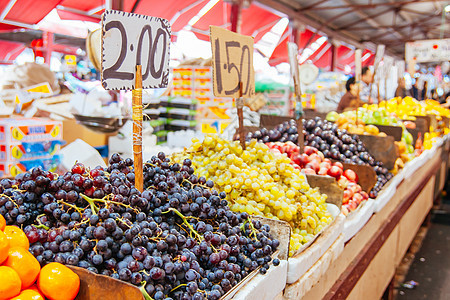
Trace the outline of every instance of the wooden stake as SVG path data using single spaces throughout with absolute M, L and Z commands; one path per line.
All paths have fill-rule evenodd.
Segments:
M 238 117 L 238 123 L 239 127 L 238 129 L 240 141 L 241 145 L 244 150 L 246 149 L 244 131 L 244 122 L 243 111 L 244 101 L 242 97 L 242 93 L 243 85 L 241 81 L 240 83 L 240 96 L 236 101 L 236 105 Z
M 304 144 L 303 123 L 303 110 L 301 98 L 301 91 L 300 84 L 301 83 L 297 82 L 296 76 L 293 76 L 294 82 L 294 86 L 296 97 L 295 116 L 297 124 L 298 140 L 299 151 L 301 155 L 302 154 L 304 153 Z
M 141 192 L 143 191 L 143 169 L 142 146 L 142 124 L 143 118 L 142 95 L 142 69 L 141 65 L 136 65 L 135 87 L 132 91 L 132 108 L 133 130 L 133 147 L 134 161 L 135 181 L 135 185 L 137 189 Z
M 388 90 L 387 85 L 387 75 L 385 75 L 385 109 L 387 113 L 387 105 L 388 99 L 387 94 Z
M 377 84 L 377 94 L 378 106 L 380 104 L 381 100 L 380 91 L 379 84 Z

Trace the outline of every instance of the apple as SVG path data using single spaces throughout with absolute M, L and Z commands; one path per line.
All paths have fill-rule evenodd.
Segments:
M 309 156 L 307 154 L 303 153 L 304 154 L 301 154 L 299 158 L 299 163 L 300 161 L 299 165 L 303 167 L 310 162 Z
M 301 165 L 300 154 L 298 152 L 294 152 L 291 156 L 290 154 L 290 158 L 295 164 L 300 165 Z
M 340 168 L 336 166 L 332 166 L 328 171 L 328 175 L 333 177 L 337 179 L 341 176 L 343 172 Z
M 334 165 L 332 166 L 336 166 L 343 170 L 343 164 L 340 162 L 336 162 L 332 164 Z
M 329 169 L 331 168 L 331 164 L 330 164 L 326 162 L 323 162 L 319 164 L 320 168 L 324 168 Z
M 355 193 L 352 198 L 352 200 L 356 202 L 358 204 L 360 204 L 363 199 L 363 196 L 359 193 Z
M 358 204 L 353 200 L 350 200 L 347 205 L 347 206 L 350 211 L 354 211 L 357 207 Z
M 338 185 L 343 188 L 347 188 L 349 182 L 348 182 L 347 178 L 346 178 L 343 176 L 341 176 L 338 181 Z
M 318 163 L 316 163 L 318 162 L 314 160 L 310 162 L 305 165 L 305 168 L 309 168 L 315 170 L 313 171 L 318 172 L 320 168 Z
M 323 162 L 331 164 L 329 165 L 331 166 L 332 165 L 332 161 L 330 159 L 326 158 L 323 160 Z
M 322 162 L 324 159 L 324 154 L 320 151 L 319 150 L 318 154 L 321 159 Z
M 318 151 L 318 149 L 314 148 L 315 147 L 305 146 L 304 149 L 304 153 L 308 155 L 310 155 L 314 153 L 317 153 Z
M 314 169 L 308 168 L 304 168 L 306 169 L 303 169 L 304 174 L 311 175 L 316 175 L 316 171 L 315 173 Z
M 343 204 L 348 203 L 348 201 L 352 198 L 353 194 L 353 192 L 349 190 L 345 190 L 343 194 Z
M 354 173 L 354 171 L 350 169 L 346 169 L 343 174 L 349 181 L 354 182 L 358 182 L 358 177 L 356 173 L 355 171 Z
M 364 200 L 365 200 L 369 199 L 369 195 L 364 191 L 361 191 L 360 194 L 362 195 L 363 199 Z
M 350 198 L 349 199 L 353 197 L 354 193 L 353 191 L 349 189 L 345 189 L 344 192 L 344 198 L 346 197 Z
M 317 174 L 320 175 L 327 175 L 328 169 L 329 168 L 320 167 L 320 168 Z

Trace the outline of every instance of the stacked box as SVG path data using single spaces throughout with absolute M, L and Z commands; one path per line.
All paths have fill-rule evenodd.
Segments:
M 276 115 L 280 115 L 284 116 L 291 115 L 291 111 L 292 106 L 290 102 L 291 101 L 290 96 L 290 91 L 289 87 L 276 90 L 268 91 L 264 93 L 266 97 L 267 101 L 266 105 L 258 111 L 262 114 Z
M 19 173 L 27 171 L 34 167 L 39 166 L 46 170 L 55 170 L 61 160 L 57 154 L 62 143 L 62 122 L 47 119 L 31 118 L 20 118 L 14 119 L 0 119 L 0 177 L 9 176 L 14 176 Z
M 173 123 L 170 129 L 175 130 L 176 128 L 195 129 L 204 133 L 221 133 L 226 126 L 230 123 L 230 118 L 226 112 L 230 109 L 234 107 L 234 98 L 223 98 L 215 97 L 213 93 L 213 84 L 212 71 L 211 67 L 199 66 L 194 66 L 183 68 L 173 68 L 174 80 L 174 88 L 172 92 L 172 96 L 182 97 L 192 99 L 196 104 L 196 112 L 195 116 L 196 124 L 195 128 L 183 127 L 174 127 Z M 172 116 L 167 118 L 174 119 Z M 191 120 L 183 118 L 182 120 Z M 190 125 L 194 125 L 191 121 Z M 176 107 L 172 105 L 170 107 Z M 194 108 L 188 108 L 192 110 Z

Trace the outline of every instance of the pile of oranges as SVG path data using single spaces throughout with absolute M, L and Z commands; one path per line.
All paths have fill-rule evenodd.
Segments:
M 80 280 L 77 274 L 64 265 L 57 263 L 49 263 L 41 269 L 39 262 L 36 259 L 28 250 L 29 246 L 29 241 L 25 234 L 20 228 L 13 226 L 7 226 L 4 218 L 0 214 L 0 300 L 42 300 L 46 299 L 55 300 L 73 300 L 79 292 Z

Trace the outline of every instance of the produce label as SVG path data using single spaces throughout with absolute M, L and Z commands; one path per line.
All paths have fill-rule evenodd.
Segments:
M 149 88 L 162 88 L 167 87 L 169 76 L 169 59 L 170 53 L 169 49 L 171 33 L 170 23 L 165 19 L 111 10 L 107 10 L 102 16 L 102 69 L 101 73 L 102 77 L 102 85 L 107 90 L 129 90 L 134 89 L 135 83 L 135 73 L 136 65 L 142 65 L 142 86 L 144 89 Z
M 253 61 L 253 46 L 254 42 L 252 37 L 241 35 L 216 26 L 210 26 L 210 37 L 212 49 L 213 73 L 213 88 L 215 97 L 230 97 L 237 98 L 241 96 L 251 98 L 255 92 Z M 241 83 L 242 85 L 242 96 L 241 93 Z
M 448 61 L 450 57 L 450 39 L 443 39 L 439 40 L 424 40 L 406 43 L 405 48 L 405 60 L 409 62 L 409 61 L 414 60 L 419 63 L 422 62 L 433 62 Z

